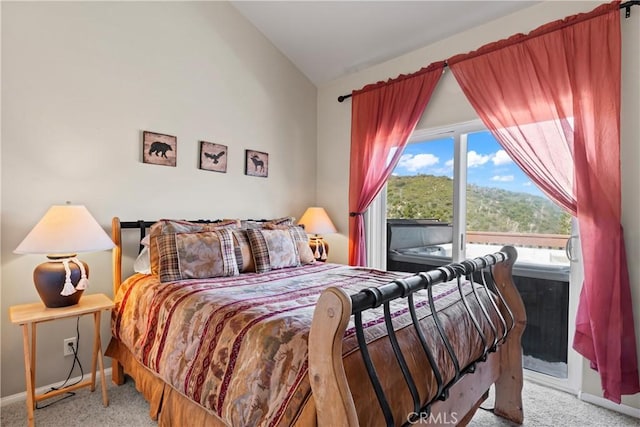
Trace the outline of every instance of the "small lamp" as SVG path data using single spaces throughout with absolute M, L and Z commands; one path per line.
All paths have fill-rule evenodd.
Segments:
M 307 234 L 314 234 L 315 236 L 310 238 L 309 244 L 317 261 L 318 260 L 325 261 L 327 258 L 329 246 L 319 234 L 335 233 L 337 230 L 323 207 L 309 207 L 304 213 L 298 222 L 299 225 L 303 225 Z
M 38 265 L 34 271 L 33 277 L 35 286 L 45 306 L 52 308 L 70 306 L 78 303 L 83 291 L 87 287 L 89 270 L 87 264 L 75 258 L 78 252 L 88 252 L 106 250 L 115 247 L 114 243 L 85 207 L 80 205 L 52 206 L 13 252 L 20 254 L 46 254 L 49 261 Z

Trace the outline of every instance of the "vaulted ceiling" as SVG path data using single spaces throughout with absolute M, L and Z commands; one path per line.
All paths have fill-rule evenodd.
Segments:
M 313 83 L 319 86 L 339 77 L 382 62 L 494 19 L 510 14 L 539 2 L 535 1 L 231 1 L 232 5 L 254 25 L 301 70 Z

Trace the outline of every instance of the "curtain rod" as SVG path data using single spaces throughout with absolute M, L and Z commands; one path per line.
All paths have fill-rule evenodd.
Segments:
M 619 8 L 621 9 L 625 9 L 625 18 L 629 18 L 631 14 L 631 7 L 635 5 L 640 5 L 640 0 L 630 0 L 620 4 Z M 345 94 L 347 95 L 342 95 L 337 98 L 338 102 L 342 103 L 345 100 L 353 96 L 351 95 L 353 94 Z M 446 60 L 444 66 L 446 69 L 447 65 Z

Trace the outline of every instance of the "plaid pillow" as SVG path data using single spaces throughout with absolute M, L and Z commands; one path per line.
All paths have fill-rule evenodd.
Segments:
M 255 265 L 250 243 L 247 234 L 247 230 L 238 229 L 232 231 L 234 240 L 235 255 L 239 270 L 241 273 L 248 272 L 255 272 Z
M 232 231 L 228 229 L 220 229 L 220 230 L 190 233 L 180 233 L 158 236 L 159 260 L 159 276 L 161 283 L 183 279 L 202 278 L 207 278 L 238 275 L 239 273 L 235 256 Z
M 177 256 L 177 250 L 175 240 L 175 234 L 163 234 L 152 239 L 155 243 L 155 249 L 157 263 L 156 272 L 152 273 L 158 276 L 161 282 L 166 282 L 180 279 L 180 273 Z
M 237 228 L 239 224 L 239 220 L 226 220 L 218 222 L 206 223 L 196 223 L 180 220 L 162 219 L 153 224 L 150 229 L 149 236 L 149 245 L 151 273 L 155 275 L 159 275 L 159 246 L 169 244 L 163 239 L 158 240 L 158 236 L 168 235 L 172 235 L 176 233 L 206 231 L 210 231 L 222 228 Z
M 261 273 L 267 272 L 273 269 L 300 266 L 300 261 L 296 241 L 292 233 L 289 229 L 284 230 L 278 229 L 273 230 L 263 229 L 246 229 L 254 259 L 256 272 Z

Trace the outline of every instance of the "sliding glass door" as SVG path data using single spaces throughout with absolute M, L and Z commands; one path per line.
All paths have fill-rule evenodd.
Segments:
M 569 337 L 573 336 L 574 301 L 578 293 L 569 286 L 572 267 L 581 267 L 570 261 L 567 252 L 567 242 L 577 248 L 576 236 L 571 241 L 572 229 L 571 216 L 551 202 L 526 176 L 478 121 L 445 128 L 415 132 L 387 184 L 386 193 L 371 207 L 368 217 L 368 234 L 386 236 L 386 259 L 375 261 L 390 270 L 421 271 L 443 264 L 496 251 L 505 245 L 515 246 L 519 255 L 514 271 L 515 281 L 522 295 L 527 309 L 528 323 L 523 339 L 524 367 L 565 390 L 578 389 L 569 368 L 571 356 Z M 385 252 L 369 247 L 369 254 Z M 388 220 L 382 223 L 384 212 Z M 381 238 L 375 247 L 380 248 Z

